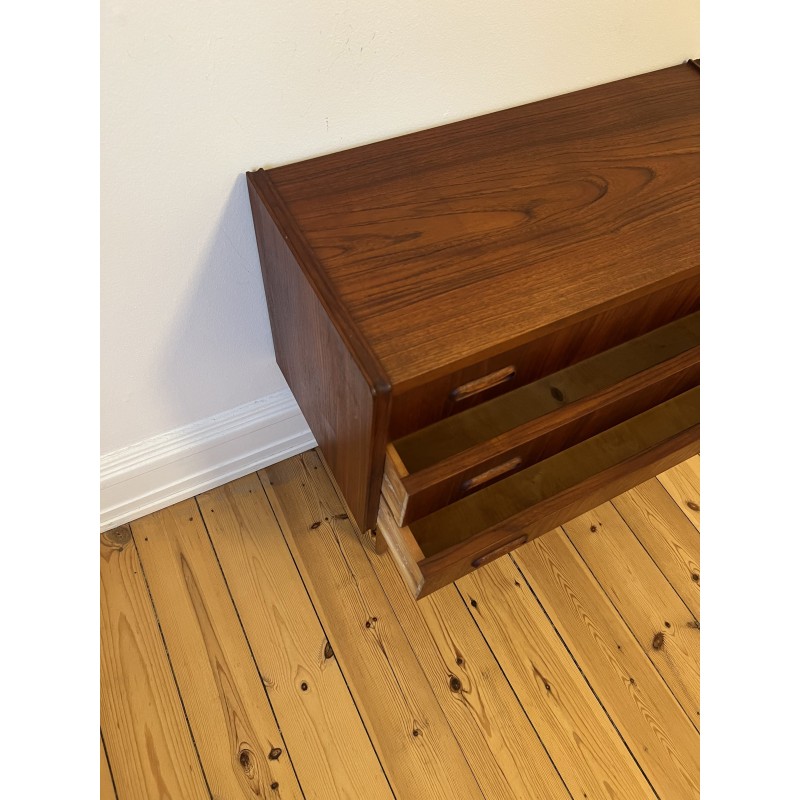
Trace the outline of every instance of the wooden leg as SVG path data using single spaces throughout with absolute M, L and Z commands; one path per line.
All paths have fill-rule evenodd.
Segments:
M 373 540 L 375 552 L 380 555 L 388 551 L 388 547 L 385 538 L 379 528 L 376 527 L 371 533 L 373 536 Z

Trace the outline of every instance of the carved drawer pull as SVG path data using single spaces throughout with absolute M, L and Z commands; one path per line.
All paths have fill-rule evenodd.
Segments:
M 454 389 L 450 395 L 453 400 L 459 401 L 483 391 L 509 381 L 513 379 L 516 373 L 516 367 L 510 366 L 464 384 Z
M 462 493 L 466 493 L 500 476 L 517 468 L 522 462 L 521 457 L 514 457 L 508 460 L 464 481 L 461 488 Z
M 528 538 L 527 533 L 501 546 L 494 550 L 475 559 L 472 563 L 472 567 L 477 568 L 491 561 L 512 551 L 526 542 Z

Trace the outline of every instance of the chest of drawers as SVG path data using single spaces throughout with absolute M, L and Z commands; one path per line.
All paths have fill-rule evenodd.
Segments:
M 277 359 L 359 527 L 378 530 L 378 547 L 388 545 L 414 595 L 422 596 L 699 451 L 699 70 L 693 64 L 682 65 L 287 166 L 248 173 L 248 183 Z

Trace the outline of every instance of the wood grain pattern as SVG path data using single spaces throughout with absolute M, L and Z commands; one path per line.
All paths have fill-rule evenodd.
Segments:
M 384 457 L 387 443 L 699 310 L 699 78 L 693 66 L 683 65 L 279 168 L 248 173 L 248 182 L 277 358 L 362 531 L 375 527 Z
M 497 437 L 533 419 L 561 409 L 565 405 L 601 392 L 626 379 L 692 349 L 698 345 L 700 334 L 700 314 L 695 313 L 558 371 L 454 416 L 448 417 L 391 443 L 387 448 L 387 454 L 394 447 L 397 459 L 411 472 L 419 472 L 489 439 Z
M 696 619 L 700 620 L 700 542 L 696 529 L 677 506 L 659 481 L 652 479 L 613 499 L 612 503 L 622 516 Z
M 264 469 L 259 475 L 333 648 L 393 790 L 398 797 L 479 798 L 483 796 L 437 702 L 433 692 L 370 565 L 340 499 L 327 477 L 318 454 L 313 451 Z
M 198 503 L 264 683 L 297 772 L 301 775 L 305 798 L 366 798 L 382 800 L 393 796 L 343 678 L 338 663 L 318 619 L 258 478 L 254 473 L 197 497 Z
M 464 755 L 471 764 L 480 766 L 474 774 L 485 797 L 495 800 L 525 798 L 569 798 L 569 794 L 528 718 L 454 586 L 449 586 L 417 602 L 412 598 L 392 560 L 380 557 L 365 548 L 373 568 L 433 689 Z
M 312 251 L 349 316 L 356 322 L 396 387 L 517 337 L 533 337 L 557 319 L 570 318 L 654 286 L 696 276 L 698 216 L 698 77 L 693 67 L 679 66 L 399 138 L 271 170 L 268 177 L 297 226 L 296 235 Z M 564 292 L 564 275 L 570 275 L 570 292 Z M 258 171 L 252 179 L 259 183 L 267 176 Z
M 700 378 L 700 361 L 699 346 L 668 360 L 611 384 L 598 391 L 565 404 L 549 413 L 538 415 L 531 409 L 531 417 L 521 424 L 465 449 L 400 480 L 406 497 L 400 496 L 400 503 L 405 512 L 397 524 L 404 524 L 431 513 L 467 494 L 479 478 L 500 470 L 477 484 L 482 486 L 507 475 L 509 462 L 513 460 L 517 468 L 524 468 L 594 436 L 698 385 Z M 424 447 L 424 438 L 419 434 L 416 438 Z
M 699 623 L 679 597 L 612 505 L 608 502 L 562 526 L 565 532 L 596 580 L 601 583 L 607 595 L 694 725 L 699 731 L 700 713 L 700 636 Z
M 134 522 L 132 528 L 154 602 L 159 610 L 159 619 L 189 722 L 214 797 L 303 798 L 284 742 L 206 532 L 196 503 L 192 498 Z M 271 760 L 270 753 L 277 747 L 287 756 Z
M 656 289 L 645 297 L 623 298 L 619 304 L 545 332 L 533 342 L 506 341 L 505 348 L 495 352 L 483 352 L 480 359 L 467 363 L 452 363 L 448 372 L 427 377 L 412 386 L 394 386 L 389 433 L 391 439 L 397 439 L 423 427 L 466 410 L 591 357 L 697 311 L 699 307 L 699 283 L 695 277 Z M 510 364 L 514 367 L 514 378 L 481 393 L 456 402 L 452 397 L 452 388 Z M 430 346 L 436 341 L 432 330 L 428 340 Z M 495 310 L 495 316 L 504 312 Z M 442 313 L 450 306 L 444 305 Z
M 689 459 L 658 475 L 658 479 L 697 529 L 700 529 L 700 480 L 699 455 L 692 459 Z
M 403 482 L 409 473 L 391 441 L 387 446 L 385 466 L 381 490 L 382 499 L 391 511 L 395 520 L 405 519 L 405 512 L 408 494 Z
M 590 684 L 602 686 L 605 708 L 659 797 L 682 799 L 699 797 L 699 734 L 602 590 L 590 574 L 562 531 L 542 537 L 518 550 L 513 557 Z
M 104 745 L 101 737 L 100 746 L 100 800 L 116 800 L 116 795 Z
M 424 596 L 467 573 L 512 542 L 516 545 L 549 531 L 564 520 L 585 512 L 665 468 L 696 453 L 699 446 L 698 393 L 695 389 L 462 500 L 404 527 L 400 528 L 384 504 L 379 516 L 381 529 L 410 587 L 417 587 L 418 596 Z M 412 554 L 404 545 L 412 540 L 417 544 Z M 413 553 L 420 550 L 426 557 L 419 562 Z
M 418 545 L 410 526 L 399 527 L 396 523 L 395 514 L 391 511 L 385 495 L 382 494 L 377 523 L 378 530 L 386 546 L 409 589 L 414 597 L 420 597 L 426 580 L 420 568 L 420 564 L 424 561 L 425 557 Z
M 650 475 L 656 468 L 663 451 L 668 453 L 681 448 L 684 436 L 696 441 L 699 421 L 699 389 L 693 389 L 530 467 L 502 481 L 411 524 L 415 537 L 424 553 L 432 555 L 450 544 L 478 535 L 491 542 L 496 532 L 520 534 L 541 518 L 544 507 L 563 519 L 571 518 L 618 494 L 614 486 L 607 490 L 610 475 L 623 479 L 633 471 L 636 462 L 649 462 Z M 678 463 L 693 452 L 675 457 L 668 466 Z M 637 484 L 639 480 L 631 476 L 625 490 Z M 592 503 L 579 510 L 574 503 L 588 502 Z M 597 494 L 607 494 L 602 500 Z
M 632 539 L 632 530 L 672 584 L 682 571 L 691 589 L 686 554 L 700 543 L 696 529 L 656 478 L 612 500 L 633 527 L 618 530 L 609 504 L 597 510 L 598 530 L 569 529 L 584 554 L 580 555 L 564 532 L 549 533 L 521 550 L 548 551 L 525 571 L 536 595 L 510 556 L 501 557 L 468 577 L 417 602 L 411 600 L 391 559 L 375 555 L 367 537 L 359 539 L 321 459 L 309 465 L 312 454 L 292 459 L 280 468 L 294 476 L 283 485 L 269 486 L 265 471 L 200 497 L 214 539 L 196 548 L 194 525 L 180 526 L 178 547 L 202 592 L 216 640 L 227 643 L 244 635 L 251 648 L 236 664 L 229 695 L 253 669 L 267 690 L 285 744 L 272 749 L 270 761 L 292 761 L 306 797 L 348 797 L 354 800 L 394 797 L 574 798 L 654 798 L 683 800 L 698 783 L 697 760 L 683 751 L 698 735 L 667 685 L 670 680 L 640 644 L 643 618 L 675 604 L 675 597 Z M 197 704 L 198 686 L 208 685 L 204 658 L 191 657 L 191 680 L 176 684 L 169 658 L 173 657 L 183 678 L 181 649 L 175 641 L 174 616 L 184 617 L 174 591 L 148 594 L 147 580 L 127 526 L 101 537 L 101 790 L 105 799 L 115 797 L 103 762 L 106 750 L 119 798 L 239 798 L 248 792 L 213 792 L 209 787 L 229 784 L 231 758 L 198 757 L 191 734 L 229 749 L 230 728 L 215 699 Z M 168 573 L 172 556 L 153 551 L 156 570 Z M 225 673 L 236 648 L 227 647 L 217 660 Z M 157 620 L 164 622 L 171 649 L 168 654 Z M 381 761 L 385 778 L 373 782 L 376 761 Z M 662 652 L 674 646 L 665 625 Z M 251 710 L 245 691 L 240 704 Z
M 375 526 L 388 429 L 389 387 L 379 367 L 372 363 L 360 338 L 342 320 L 323 285 L 309 285 L 303 257 L 298 260 L 261 201 L 260 189 L 251 181 L 249 185 L 264 283 L 270 306 L 270 322 L 277 361 L 343 492 L 350 509 L 362 531 Z
M 503 669 L 517 696 L 536 724 L 537 731 L 573 797 L 640 800 L 654 797 L 654 793 L 565 648 L 510 558 L 505 557 L 461 579 L 457 585 L 477 624 Z
M 512 542 L 517 546 L 522 543 L 522 535 L 529 541 L 544 533 L 559 521 L 582 513 L 639 481 L 646 479 L 658 465 L 667 466 L 696 452 L 699 445 L 699 426 L 694 426 L 672 438 L 590 477 L 586 480 L 557 493 L 495 525 L 429 555 L 416 564 L 422 583 L 417 582 L 419 598 L 434 591 L 475 569 L 475 561 L 485 561 L 484 556 Z M 381 526 L 387 541 L 399 543 L 408 541 L 410 535 L 415 541 L 414 553 L 421 545 L 413 532 L 413 525 L 398 529 L 392 518 L 385 514 L 381 518 Z M 446 542 L 459 533 L 459 528 L 443 527 L 440 534 Z M 408 560 L 405 550 L 397 562 L 401 569 Z
M 178 800 L 210 797 L 204 779 L 159 630 L 129 526 L 125 525 L 102 534 L 100 540 L 101 635 L 100 640 L 100 716 L 106 749 L 120 798 L 171 798 Z
M 692 476 L 697 493 L 699 494 L 700 486 L 700 454 L 686 460 L 683 464 L 685 471 Z

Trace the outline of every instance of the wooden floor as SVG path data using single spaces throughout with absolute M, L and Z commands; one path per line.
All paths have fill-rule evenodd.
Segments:
M 106 798 L 329 798 L 435 800 L 442 798 L 594 798 L 679 800 L 699 796 L 699 457 L 690 460 L 420 601 L 412 600 L 388 555 L 379 557 L 353 527 L 317 453 L 311 451 L 101 535 L 101 797 Z

